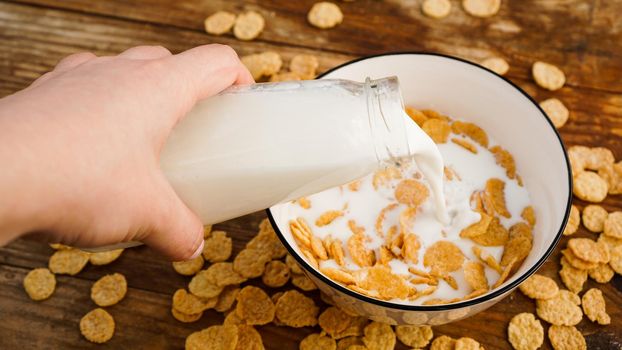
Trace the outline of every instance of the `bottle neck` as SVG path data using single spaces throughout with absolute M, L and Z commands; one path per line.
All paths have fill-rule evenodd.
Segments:
M 394 162 L 399 158 L 412 156 L 412 152 L 407 135 L 405 125 L 406 121 L 402 97 L 397 77 L 394 76 L 375 80 L 366 79 L 365 86 L 367 101 L 368 116 L 377 160 L 380 165 Z

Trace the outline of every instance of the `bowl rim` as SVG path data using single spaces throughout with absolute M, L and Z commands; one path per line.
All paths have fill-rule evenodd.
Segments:
M 572 171 L 566 149 L 559 133 L 545 113 L 536 101 L 522 89 L 510 80 L 476 63 L 461 58 L 439 53 L 412 51 L 398 51 L 360 57 L 334 67 L 316 77 L 316 79 L 320 79 L 333 72 L 347 66 L 363 61 L 379 57 L 408 55 L 421 56 L 431 56 L 438 57 L 467 64 L 496 76 L 504 81 L 524 96 L 540 111 L 540 115 L 546 120 L 557 138 L 566 162 L 569 188 L 565 214 L 559 229 L 552 243 L 533 266 L 511 283 L 490 293 L 464 301 L 443 305 L 408 305 L 389 302 L 369 297 L 351 290 L 329 279 L 312 266 L 295 251 L 285 238 L 275 220 L 270 208 L 266 209 L 267 216 L 274 230 L 290 255 L 309 272 L 326 284 L 342 293 L 359 300 L 379 306 L 402 311 L 441 311 L 452 310 L 481 304 L 496 298 L 514 289 L 539 269 L 546 261 L 555 249 L 561 238 L 569 217 L 572 203 Z

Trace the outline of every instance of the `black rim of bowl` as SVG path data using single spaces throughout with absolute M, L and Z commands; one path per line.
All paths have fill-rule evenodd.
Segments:
M 331 280 L 307 263 L 305 259 L 298 255 L 282 234 L 271 212 L 270 208 L 266 209 L 269 220 L 279 238 L 290 254 L 308 271 L 326 284 L 342 293 L 365 302 L 392 309 L 403 311 L 440 311 L 458 309 L 483 303 L 496 298 L 512 290 L 530 276 L 535 273 L 548 258 L 555 249 L 561 237 L 569 217 L 572 201 L 572 175 L 569 161 L 565 147 L 557 130 L 536 101 L 518 86 L 508 79 L 490 70 L 475 63 L 459 58 L 443 54 L 411 51 L 404 52 L 393 52 L 367 56 L 352 60 L 335 67 L 318 76 L 317 80 L 332 72 L 352 64 L 369 59 L 386 56 L 410 55 L 443 57 L 447 59 L 464 63 L 486 71 L 503 80 L 523 95 L 540 111 L 540 115 L 545 119 L 557 138 L 565 158 L 568 176 L 569 194 L 566 204 L 565 216 L 553 242 L 540 259 L 526 272 L 511 283 L 490 293 L 468 300 L 450 304 L 425 306 L 419 305 L 407 305 L 388 302 L 363 295 L 353 291 Z

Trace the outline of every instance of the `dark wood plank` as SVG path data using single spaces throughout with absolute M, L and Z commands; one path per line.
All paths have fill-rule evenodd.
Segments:
M 622 13 L 622 2 L 590 0 L 542 0 L 504 1 L 499 13 L 492 18 L 481 19 L 468 16 L 456 1 L 449 17 L 439 20 L 427 18 L 420 12 L 420 2 L 395 0 L 386 1 L 362 0 L 351 3 L 338 2 L 344 13 L 344 22 L 333 30 L 321 30 L 310 26 L 306 21 L 306 13 L 316 0 L 256 0 L 241 2 L 225 0 L 184 0 L 180 1 L 152 0 L 129 1 L 117 0 L 95 2 L 87 0 L 16 0 L 22 2 L 129 19 L 142 22 L 164 24 L 203 32 L 203 21 L 206 16 L 219 10 L 238 12 L 245 10 L 256 10 L 264 15 L 267 25 L 259 40 L 358 55 L 365 55 L 389 51 L 422 50 L 446 53 L 470 59 L 479 59 L 492 55 L 498 55 L 508 58 L 512 64 L 511 76 L 529 78 L 530 65 L 537 59 L 547 60 L 560 66 L 568 75 L 568 84 L 622 93 L 622 18 L 616 14 Z

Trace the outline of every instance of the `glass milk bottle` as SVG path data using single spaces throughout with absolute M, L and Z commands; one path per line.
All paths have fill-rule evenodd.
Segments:
M 266 83 L 231 88 L 218 95 L 200 102 L 173 131 L 161 155 L 161 168 L 179 196 L 200 217 L 204 224 L 216 223 L 351 181 L 371 173 L 391 158 L 413 155 L 406 128 L 415 128 L 426 138 L 425 134 L 405 115 L 397 77 L 390 77 L 362 83 L 344 80 L 324 80 Z

